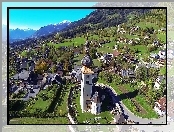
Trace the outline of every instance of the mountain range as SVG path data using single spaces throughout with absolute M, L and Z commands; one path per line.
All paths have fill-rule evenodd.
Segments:
M 71 24 L 71 22 L 67 20 L 65 20 L 61 22 L 56 24 L 50 24 L 40 28 L 39 30 L 27 29 L 18 29 L 20 28 L 14 29 L 9 29 L 9 42 L 12 43 L 16 41 L 24 40 L 30 38 L 37 38 L 42 36 L 46 36 L 52 33 L 57 32 L 65 28 L 69 25 Z M 4 42 L 7 38 L 7 27 L 6 25 L 2 25 L 2 39 Z
M 65 20 L 57 24 L 52 24 L 42 27 L 34 33 L 31 37 L 34 38 L 38 38 L 39 37 L 48 35 L 52 33 L 57 32 L 62 30 L 71 24 L 71 22 L 67 20 Z

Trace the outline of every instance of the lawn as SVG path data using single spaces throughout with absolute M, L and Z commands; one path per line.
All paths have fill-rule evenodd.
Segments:
M 165 66 L 161 68 L 160 69 L 159 75 L 160 74 L 161 75 L 165 75 L 166 73 L 166 66 Z
M 53 45 L 57 48 L 63 46 L 72 46 L 73 42 L 75 47 L 76 46 L 86 43 L 85 42 L 85 38 L 81 37 L 78 37 L 71 39 L 73 41 L 71 42 L 67 40 L 67 42 L 56 44 L 52 43 L 48 43 L 48 45 Z
M 25 50 L 21 52 L 21 56 L 24 57 L 26 56 L 27 50 Z
M 83 123 L 83 121 L 90 121 L 90 124 L 94 124 L 95 123 L 93 119 L 96 117 L 101 117 L 101 119 L 99 119 L 100 124 L 108 124 L 108 121 L 112 121 L 113 120 L 112 117 L 112 113 L 111 115 L 109 111 L 102 112 L 98 115 L 94 115 L 88 112 L 84 112 L 83 114 L 81 109 L 80 102 L 80 92 L 76 93 L 78 94 L 74 94 L 74 97 L 76 97 L 75 101 L 73 102 L 77 104 L 77 108 L 78 114 L 77 119 L 79 123 Z M 108 119 L 105 119 L 106 118 Z
M 166 34 L 157 34 L 157 37 L 161 40 L 165 42 L 166 42 Z
M 59 114 L 61 109 L 62 113 L 60 114 L 65 114 L 65 116 L 61 115 L 63 116 L 52 118 L 36 118 L 30 117 L 32 118 L 27 117 L 23 118 L 16 118 L 11 120 L 10 123 L 15 124 L 69 124 L 69 121 L 67 117 L 66 118 L 67 108 L 67 100 L 71 84 L 67 88 L 67 89 L 62 90 L 61 95 L 59 98 L 60 100 L 57 101 L 61 104 L 57 104 L 54 110 L 55 113 L 57 111 Z M 33 99 L 33 103 L 29 106 L 25 107 L 27 108 L 25 109 L 31 113 L 33 113 L 37 110 L 35 109 L 41 109 L 43 111 L 47 110 L 50 105 L 52 102 L 53 97 L 56 92 L 56 88 L 55 90 L 53 86 L 53 88 L 49 90 L 48 88 L 45 90 L 40 91 L 36 98 L 38 98 L 38 100 L 34 101 Z M 47 95 L 48 98 L 49 99 L 44 101 L 40 96 L 42 96 L 43 92 L 46 96 Z M 60 101 L 61 100 L 63 101 Z
M 158 116 L 151 106 L 150 105 L 146 100 L 146 98 L 142 95 L 137 95 L 135 98 L 135 100 L 149 113 L 146 115 L 140 115 L 140 114 L 136 112 L 137 115 L 144 118 L 158 118 Z M 128 90 L 130 91 L 128 92 L 131 92 L 135 90 L 136 88 L 131 87 L 129 84 L 127 84 L 123 86 Z
M 140 22 L 136 24 L 138 26 L 144 29 L 147 27 L 150 27 L 148 28 L 152 27 L 157 30 L 159 29 L 159 26 L 154 23 L 148 22 Z
M 44 111 L 48 108 L 52 101 L 53 95 L 54 97 L 55 91 L 53 90 L 49 90 L 48 89 L 40 91 L 36 97 L 37 98 L 39 99 L 37 100 L 35 100 L 33 104 L 27 107 L 26 109 L 32 113 L 34 113 L 36 109 L 42 109 L 42 111 Z M 43 100 L 41 97 L 43 93 L 49 98 L 47 100 Z
M 132 103 L 130 99 L 126 99 L 122 100 L 123 104 L 133 113 L 138 116 L 144 118 L 158 118 L 158 116 L 155 112 L 150 106 L 143 96 L 141 95 L 137 95 L 135 98 L 135 100 L 149 113 L 144 115 L 143 115 L 138 112 L 135 111 L 135 107 Z M 118 89 L 120 88 L 117 88 L 121 86 L 116 86 L 117 85 L 110 83 L 112 84 L 108 84 L 111 85 L 112 87 L 116 92 L 118 96 L 123 93 Z M 125 88 L 131 92 L 135 90 L 136 89 L 131 87 L 127 84 L 126 86 L 125 84 Z M 99 78 L 99 82 L 105 84 L 107 84 L 107 83 L 100 79 Z
M 67 107 L 68 106 L 67 101 L 69 93 L 71 86 L 74 86 L 72 85 L 67 85 L 67 88 L 62 90 L 60 97 L 61 98 L 63 98 L 61 100 L 63 101 L 59 102 L 61 103 L 56 106 L 56 112 L 57 110 L 60 114 L 60 111 L 62 111 L 61 114 L 66 114 L 68 112 Z M 68 124 L 68 122 L 65 123 Z

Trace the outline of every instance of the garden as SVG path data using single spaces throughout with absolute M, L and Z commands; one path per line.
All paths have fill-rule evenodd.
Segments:
M 68 118 L 67 117 L 67 100 L 69 88 L 67 84 L 67 88 L 64 86 L 54 85 L 52 86 L 47 87 L 47 89 L 43 90 L 42 89 L 36 97 L 37 98 L 30 98 L 30 100 L 26 102 L 27 101 L 17 100 L 12 100 L 11 106 L 11 108 L 9 112 L 11 116 L 10 124 L 19 124 L 17 123 L 24 124 L 33 124 L 33 118 L 36 124 L 68 124 L 69 122 Z M 16 104 L 20 106 L 20 109 L 13 109 L 16 108 Z

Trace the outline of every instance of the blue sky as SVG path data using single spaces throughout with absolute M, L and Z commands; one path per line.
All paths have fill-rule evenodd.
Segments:
M 93 11 L 94 10 L 86 9 L 71 10 L 63 9 L 51 9 L 47 10 L 41 9 L 22 9 L 16 10 L 18 9 L 13 9 L 11 10 L 10 11 L 10 22 L 9 24 L 10 28 L 16 28 L 27 29 L 25 28 L 39 29 L 39 28 L 48 24 L 53 24 L 58 23 L 64 20 L 74 21 L 82 18 L 89 14 L 89 13 Z M 96 2 L 41 2 L 43 3 L 37 2 L 2 2 L 2 24 L 5 24 L 6 26 L 7 20 L 7 7 L 33 7 L 33 5 L 36 7 L 81 7 L 89 7 L 93 6 Z

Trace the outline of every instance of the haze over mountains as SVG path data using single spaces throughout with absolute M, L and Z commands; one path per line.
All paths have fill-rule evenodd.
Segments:
M 39 37 L 48 35 L 52 33 L 57 32 L 67 27 L 71 22 L 67 20 L 65 20 L 61 22 L 56 24 L 50 24 L 40 28 L 39 30 L 34 30 L 29 28 L 27 29 L 18 29 L 20 28 L 14 29 L 10 29 L 9 32 L 9 38 L 10 43 L 17 41 L 23 40 L 29 38 L 37 38 Z M 4 42 L 7 38 L 7 27 L 6 25 L 2 25 L 2 39 Z
M 54 32 L 57 32 L 65 28 L 69 25 L 70 25 L 71 22 L 67 20 L 65 20 L 57 24 L 52 24 L 42 27 L 34 33 L 34 34 L 30 37 L 35 38 L 43 36 L 48 35 Z

